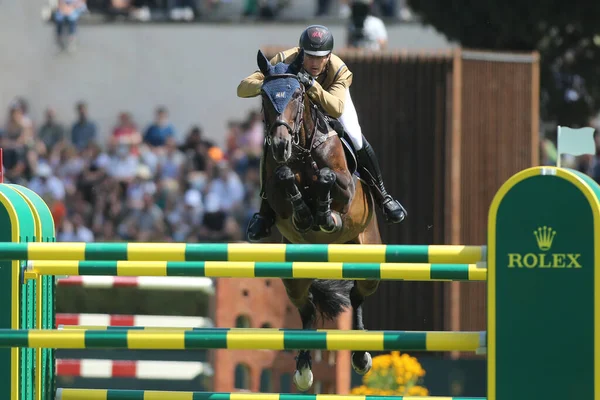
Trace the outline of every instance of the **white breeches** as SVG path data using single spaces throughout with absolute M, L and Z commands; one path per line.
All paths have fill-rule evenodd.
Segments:
M 363 143 L 362 132 L 358 119 L 357 113 L 353 104 L 350 94 L 350 90 L 347 89 L 345 102 L 344 103 L 344 110 L 339 120 L 342 125 L 350 138 L 355 149 L 355 150 L 359 150 L 363 147 Z

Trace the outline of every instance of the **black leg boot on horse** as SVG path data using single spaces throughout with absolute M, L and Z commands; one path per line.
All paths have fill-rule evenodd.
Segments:
M 275 213 L 266 199 L 265 186 L 265 159 L 268 148 L 265 140 L 265 143 L 259 166 L 260 188 L 261 205 L 260 206 L 259 212 L 254 214 L 248 225 L 247 232 L 247 237 L 250 242 L 257 242 L 270 236 L 271 234 L 271 229 L 275 223 Z
M 403 221 L 406 217 L 407 213 L 404 207 L 388 193 L 384 185 L 382 175 L 376 155 L 373 149 L 367 140 L 363 137 L 363 146 L 361 150 L 356 151 L 359 167 L 359 171 L 361 175 L 367 182 L 374 192 L 374 196 L 381 207 L 387 223 L 398 223 Z
M 350 300 L 353 311 L 353 330 L 365 330 L 363 319 L 363 305 L 365 298 L 375 293 L 379 285 L 379 281 L 373 280 L 356 280 L 350 292 Z M 372 358 L 369 352 L 357 350 L 353 350 L 351 357 L 351 361 L 352 367 L 357 374 L 364 375 L 370 371 L 372 367 Z
M 247 232 L 248 241 L 253 242 L 258 242 L 263 239 L 269 237 L 271 234 L 271 229 L 275 222 L 275 214 L 266 199 L 262 199 L 259 213 L 255 213 L 248 225 Z

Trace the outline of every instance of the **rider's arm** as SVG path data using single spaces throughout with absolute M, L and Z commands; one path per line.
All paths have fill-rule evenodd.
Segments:
M 261 71 L 257 71 L 241 81 L 237 88 L 237 93 L 238 97 L 244 98 L 248 98 L 258 96 L 260 92 L 264 78 L 264 76 Z
M 260 92 L 264 78 L 263 72 L 257 71 L 240 82 L 237 89 L 237 93 L 238 97 L 247 98 L 258 96 Z M 285 52 L 280 52 L 270 60 L 271 65 L 274 65 L 280 62 L 285 61 L 286 57 L 291 57 L 298 52 L 294 53 L 294 48 Z
M 342 114 L 344 110 L 344 102 L 346 98 L 347 89 L 349 88 L 352 82 L 352 73 L 348 68 L 344 66 L 342 71 L 340 71 L 334 83 L 330 86 L 328 90 L 324 90 L 322 86 L 315 80 L 313 84 L 307 91 L 310 97 L 320 104 L 325 112 L 333 118 L 339 118 Z

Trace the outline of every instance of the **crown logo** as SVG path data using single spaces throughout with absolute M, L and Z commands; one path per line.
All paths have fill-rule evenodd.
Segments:
M 539 227 L 533 232 L 537 242 L 537 244 L 540 250 L 545 251 L 549 250 L 551 248 L 553 240 L 557 232 L 550 227 L 545 226 Z

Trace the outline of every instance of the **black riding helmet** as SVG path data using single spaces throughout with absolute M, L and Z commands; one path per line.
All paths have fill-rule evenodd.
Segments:
M 303 49 L 306 54 L 317 56 L 326 56 L 332 52 L 334 45 L 333 35 L 327 27 L 320 25 L 312 25 L 307 28 L 304 31 L 301 35 L 299 42 L 299 47 Z

